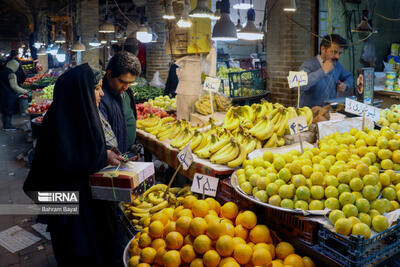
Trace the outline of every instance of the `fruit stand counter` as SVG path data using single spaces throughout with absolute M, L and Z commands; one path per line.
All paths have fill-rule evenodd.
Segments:
M 151 138 L 142 131 L 137 129 L 137 139 L 143 146 L 145 150 L 145 157 L 150 153 L 154 155 L 162 161 L 166 163 L 171 167 L 175 169 L 179 167 L 179 162 L 177 156 L 180 151 L 171 149 L 161 142 Z M 179 172 L 191 180 L 195 173 L 200 173 L 206 175 L 217 177 L 224 177 L 228 176 L 232 174 L 234 170 L 229 168 L 224 168 L 224 170 L 216 170 L 198 162 L 194 161 L 189 169 L 185 171 L 181 168 Z
M 381 107 L 382 108 L 388 108 L 394 104 L 398 104 L 400 101 L 400 92 L 389 91 L 379 90 L 375 90 L 374 92 L 374 96 L 375 100 L 382 100 Z

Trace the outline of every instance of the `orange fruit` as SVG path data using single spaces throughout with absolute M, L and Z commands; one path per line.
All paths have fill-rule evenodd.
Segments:
M 226 202 L 221 208 L 220 212 L 221 216 L 232 220 L 235 219 L 238 213 L 239 209 L 237 205 L 235 203 L 231 202 Z
M 163 263 L 165 267 L 179 267 L 181 263 L 181 259 L 180 254 L 177 250 L 170 250 L 163 255 Z
M 142 248 L 150 246 L 150 245 L 152 241 L 151 237 L 146 233 L 142 233 L 140 236 L 139 240 L 139 244 L 140 248 Z
M 140 256 L 134 256 L 130 258 L 128 264 L 128 266 L 133 267 L 133 266 L 137 266 L 140 262 Z
M 157 253 L 157 252 L 154 248 L 150 247 L 147 247 L 143 249 L 140 254 L 140 261 L 145 263 L 152 264 L 154 261 L 155 257 Z
M 182 206 L 177 206 L 179 207 L 175 208 L 173 215 L 173 220 L 176 220 L 177 218 L 178 213 L 185 208 Z
M 254 251 L 253 252 L 251 260 L 254 265 L 258 265 L 262 266 L 266 265 L 267 266 L 272 262 L 272 258 L 268 250 L 263 248 L 261 248 Z
M 294 247 L 289 243 L 285 242 L 281 242 L 276 246 L 275 250 L 277 259 L 278 258 L 284 260 L 288 255 L 293 254 L 294 254 Z
M 304 267 L 314 267 L 316 266 L 312 260 L 312 259 L 306 256 L 303 257 Z
M 167 251 L 166 247 L 162 247 L 158 249 L 157 252 L 154 262 L 162 266 L 163 264 L 163 256 Z
M 203 260 L 201 258 L 197 258 L 195 259 L 191 262 L 190 267 L 204 267 Z
M 245 240 L 247 239 L 248 235 L 248 230 L 241 225 L 240 224 L 235 227 L 235 237 L 240 237 L 244 239 Z
M 236 246 L 233 253 L 233 257 L 235 258 L 238 263 L 242 264 L 246 264 L 251 260 L 253 252 L 252 248 L 246 244 L 240 244 Z
M 168 249 L 175 250 L 173 249 L 177 250 L 181 248 L 183 244 L 183 235 L 178 232 L 169 232 L 165 238 L 166 245 Z
M 249 239 L 255 244 L 264 242 L 265 243 L 272 243 L 272 241 L 268 227 L 264 225 L 257 225 L 250 231 L 249 235 Z
M 147 233 L 148 235 L 149 231 L 149 229 L 150 228 L 147 227 L 143 228 L 144 229 L 140 232 L 143 233 Z
M 234 237 L 235 235 L 235 227 L 233 226 L 234 225 L 228 222 L 224 222 L 223 220 L 221 221 L 224 225 L 225 223 L 226 229 L 226 234 L 232 236 L 230 237 Z
M 261 248 L 269 250 L 269 245 L 265 243 L 260 243 L 256 244 L 253 248 L 254 251 Z
M 248 242 L 247 245 L 248 245 L 252 248 L 254 248 L 255 244 L 252 242 Z
M 208 204 L 205 200 L 196 200 L 193 205 L 192 210 L 192 212 L 195 217 L 204 217 L 207 215 L 210 208 Z
M 273 260 L 270 266 L 268 267 L 284 267 L 284 266 L 281 262 L 277 260 Z
M 208 250 L 203 256 L 203 264 L 207 267 L 217 267 L 220 261 L 220 255 L 214 250 Z
M 200 217 L 195 217 L 197 218 L 192 219 L 189 226 L 189 232 L 192 236 L 196 237 L 197 236 L 205 233 L 207 229 L 207 221 L 204 219 Z
M 211 209 L 207 212 L 209 213 L 205 216 L 209 215 L 213 215 L 218 217 L 218 213 L 214 210 Z
M 151 247 L 155 249 L 157 251 L 159 248 L 167 246 L 166 245 L 166 244 L 164 240 L 164 239 L 159 238 L 154 240 L 153 240 L 151 244 Z
M 188 235 L 190 223 L 192 219 L 193 218 L 191 218 L 187 216 L 182 216 L 176 220 L 176 231 L 180 233 L 184 236 Z
M 176 222 L 174 221 L 169 221 L 166 225 L 164 229 L 164 234 L 165 236 L 169 233 L 173 231 L 176 231 Z
M 209 205 L 210 209 L 215 211 L 217 216 L 219 215 L 221 206 L 218 201 L 215 200 L 215 199 L 208 197 L 210 198 L 206 198 L 205 200 Z
M 227 262 L 227 263 L 222 266 L 224 267 L 240 267 L 240 266 L 237 262 L 233 261 L 231 261 Z
M 160 221 L 153 221 L 149 226 L 149 235 L 153 238 L 157 238 L 162 237 L 162 236 L 164 232 L 164 224 Z
M 226 257 L 231 255 L 232 254 L 235 247 L 235 245 L 231 236 L 227 235 L 220 236 L 216 243 L 216 249 L 220 255 Z
M 180 251 L 181 258 L 183 262 L 188 263 L 192 262 L 196 257 L 196 254 L 192 246 L 190 245 L 186 245 L 182 247 Z
M 238 225 L 240 225 L 240 215 L 245 211 L 239 211 L 238 214 L 235 219 L 235 223 L 236 227 Z
M 272 259 L 275 259 L 276 256 L 275 247 L 273 244 L 268 244 L 269 246 L 269 251 L 271 255 Z
M 191 195 L 187 196 L 186 196 L 183 201 L 183 207 L 186 209 L 192 209 L 192 208 L 194 204 L 197 199 L 195 196 Z
M 193 237 L 190 235 L 186 235 L 184 239 L 184 245 L 193 245 L 194 237 Z
M 233 240 L 234 247 L 235 247 L 239 244 L 246 244 L 245 240 L 240 237 L 234 237 Z
M 140 249 L 139 245 L 136 246 L 132 248 L 131 248 L 130 252 L 131 256 L 139 256 L 141 252 L 141 247 Z
M 218 216 L 211 214 L 209 214 L 204 217 L 204 218 L 207 222 L 207 224 L 211 224 L 213 222 L 219 222 L 220 220 Z
M 165 214 L 166 216 L 167 214 L 168 219 L 171 220 L 173 219 L 174 208 L 166 208 L 161 211 L 161 212 Z
M 257 217 L 254 212 L 248 210 L 238 215 L 237 220 L 238 223 L 248 229 L 251 229 L 257 225 Z
M 206 251 L 210 250 L 211 246 L 211 239 L 206 235 L 201 235 L 197 237 L 196 237 L 193 242 L 193 246 L 196 252 L 200 254 L 204 254 Z
M 284 260 L 284 265 L 290 265 L 298 267 L 304 267 L 304 263 L 302 257 L 296 254 L 289 254 Z
M 167 215 L 161 212 L 158 212 L 154 214 L 151 217 L 151 222 L 158 221 L 162 222 L 164 226 L 165 225 L 167 224 L 169 220 Z
M 152 266 L 146 263 L 139 263 L 141 264 L 137 265 L 137 267 L 150 267 Z
M 222 258 L 218 266 L 219 267 L 221 267 L 225 265 L 226 263 L 231 262 L 232 262 L 236 263 L 236 260 L 232 257 L 224 257 L 226 258 Z
M 183 216 L 187 216 L 188 217 L 193 218 L 193 215 L 191 210 L 189 209 L 183 209 L 177 213 L 177 217 L 176 217 L 177 219 Z
M 209 237 L 214 240 L 217 240 L 218 238 L 226 233 L 226 228 L 225 224 L 218 222 L 212 222 L 212 223 L 208 225 L 207 230 L 206 232 Z

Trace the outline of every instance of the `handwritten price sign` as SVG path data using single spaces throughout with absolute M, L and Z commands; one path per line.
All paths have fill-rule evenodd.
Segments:
M 206 78 L 203 87 L 203 89 L 209 91 L 214 92 L 218 92 L 218 90 L 221 84 L 221 80 L 217 78 L 207 77 Z
M 190 147 L 190 143 L 184 147 L 182 151 L 177 155 L 178 159 L 182 165 L 183 170 L 187 171 L 186 170 L 190 167 L 193 162 L 193 156 Z
M 374 121 L 375 122 L 379 121 L 380 115 L 380 109 L 351 99 L 347 98 L 345 100 L 345 112 L 360 116 L 363 116 L 363 112 L 365 108 L 365 117 L 370 119 Z
M 304 71 L 294 72 L 296 71 L 290 71 L 289 74 L 289 76 L 287 77 L 289 85 L 289 88 L 293 88 L 299 86 L 303 86 L 308 84 L 308 74 Z
M 289 126 L 290 132 L 292 135 L 294 134 L 303 132 L 308 130 L 308 127 L 306 119 L 304 116 L 299 116 L 288 120 L 288 124 Z
M 196 193 L 203 194 L 208 195 L 214 197 L 216 196 L 217 189 L 218 187 L 219 179 L 214 177 L 209 176 L 198 173 L 195 173 L 192 184 L 191 191 Z

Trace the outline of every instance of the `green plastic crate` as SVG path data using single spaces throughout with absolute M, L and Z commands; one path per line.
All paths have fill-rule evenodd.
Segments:
M 230 97 L 232 98 L 239 97 L 247 97 L 261 95 L 266 93 L 265 88 L 265 84 L 262 69 L 255 69 L 257 70 L 252 70 L 237 72 L 228 73 Z

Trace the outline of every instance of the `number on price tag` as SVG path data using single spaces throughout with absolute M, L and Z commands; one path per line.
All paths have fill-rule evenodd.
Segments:
M 216 196 L 217 189 L 218 187 L 219 179 L 211 176 L 204 175 L 199 173 L 195 173 L 192 184 L 191 191 L 196 193 L 203 194 L 203 190 L 204 190 L 204 194 L 207 195 L 214 197 Z
M 365 108 L 365 117 L 370 119 L 374 121 L 375 122 L 379 121 L 380 115 L 380 109 L 351 99 L 347 98 L 345 100 L 345 112 L 346 112 L 360 116 L 363 116 L 363 112 Z
M 287 77 L 289 85 L 289 88 L 293 88 L 299 86 L 303 86 L 308 84 L 308 74 L 304 71 L 294 72 L 296 71 L 290 71 L 289 74 L 289 76 Z
M 290 132 L 292 135 L 294 134 L 303 132 L 308 130 L 307 122 L 305 116 L 297 116 L 299 117 L 295 117 L 288 120 L 288 124 L 289 126 Z
M 205 90 L 213 92 L 218 92 L 218 90 L 221 84 L 221 80 L 217 78 L 207 77 L 206 77 L 203 88 Z
M 193 157 L 190 146 L 190 143 L 184 147 L 182 151 L 178 154 L 178 159 L 182 165 L 183 170 L 187 171 L 186 170 L 190 167 L 193 162 Z

